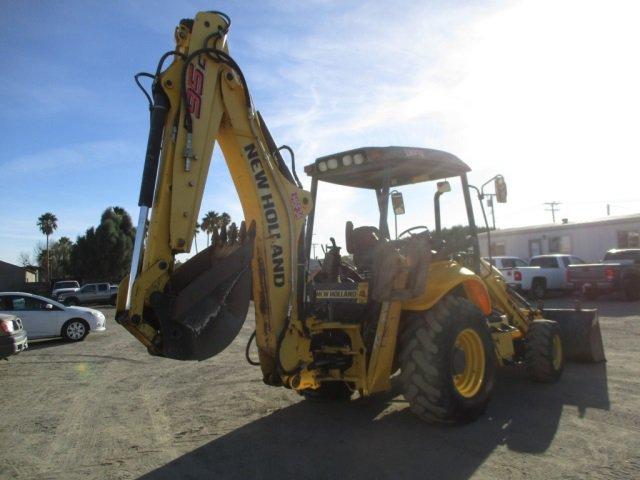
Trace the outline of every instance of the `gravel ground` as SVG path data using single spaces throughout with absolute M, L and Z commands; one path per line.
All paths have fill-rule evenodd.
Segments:
M 254 325 L 251 314 L 240 336 L 222 355 L 203 363 L 183 363 L 149 356 L 141 345 L 113 321 L 114 309 L 103 308 L 108 318 L 107 333 L 90 335 L 82 344 L 68 344 L 58 340 L 31 343 L 29 351 L 0 363 L 0 444 L 3 448 L 0 478 L 94 479 L 237 478 L 456 478 L 530 478 L 640 478 L 640 304 L 605 300 L 598 303 L 608 363 L 596 365 L 568 364 L 561 382 L 555 385 L 532 384 L 520 369 L 502 370 L 489 409 L 479 421 L 462 427 L 432 427 L 412 416 L 397 389 L 383 396 L 334 404 L 309 404 L 289 390 L 262 385 L 259 370 L 244 361 L 244 346 Z M 570 300 L 554 299 L 547 306 L 571 306 Z

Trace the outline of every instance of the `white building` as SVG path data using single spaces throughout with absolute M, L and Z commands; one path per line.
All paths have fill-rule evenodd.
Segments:
M 603 219 L 586 222 L 554 224 L 504 229 L 499 229 L 491 232 L 491 245 L 492 255 L 508 255 L 528 259 L 534 255 L 553 253 L 565 253 L 574 255 L 588 262 L 601 261 L 605 252 L 613 248 L 640 248 L 640 214 L 624 216 L 608 217 Z M 481 251 L 483 256 L 488 256 L 487 233 L 479 234 Z

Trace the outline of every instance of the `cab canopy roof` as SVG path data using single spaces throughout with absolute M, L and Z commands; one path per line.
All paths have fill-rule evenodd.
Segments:
M 348 186 L 373 189 L 380 189 L 386 185 L 392 187 L 458 176 L 471 170 L 468 166 L 454 155 L 434 149 L 390 146 L 392 147 L 365 147 L 346 151 L 318 158 L 314 163 L 306 166 L 305 171 L 308 175 L 321 181 Z

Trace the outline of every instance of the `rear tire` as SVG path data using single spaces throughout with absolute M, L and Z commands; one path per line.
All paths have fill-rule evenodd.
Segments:
M 493 343 L 485 320 L 478 308 L 465 298 L 447 296 L 427 312 L 417 312 L 406 318 L 402 334 L 399 340 L 399 353 L 401 368 L 400 379 L 404 395 L 414 413 L 427 422 L 444 424 L 465 423 L 475 420 L 484 412 L 491 396 L 495 378 L 495 360 Z
M 110 304 L 113 306 L 115 306 L 117 302 L 117 295 L 112 295 L 110 300 Z
M 89 325 L 83 320 L 77 319 L 73 319 L 68 321 L 63 325 L 61 333 L 63 338 L 67 341 L 72 342 L 79 342 L 85 339 L 89 331 Z
M 307 400 L 317 402 L 344 401 L 349 400 L 353 392 L 351 390 L 346 383 L 337 381 L 323 382 L 318 389 L 307 389 L 299 391 L 299 394 Z
M 530 376 L 534 381 L 546 383 L 553 383 L 558 381 L 562 374 L 565 362 L 564 353 L 562 342 L 561 330 L 557 322 L 550 320 L 542 319 L 531 322 L 525 340 L 525 362 Z
M 545 297 L 547 289 L 546 286 L 546 279 L 537 278 L 532 281 L 531 290 L 531 294 L 534 299 L 542 299 Z

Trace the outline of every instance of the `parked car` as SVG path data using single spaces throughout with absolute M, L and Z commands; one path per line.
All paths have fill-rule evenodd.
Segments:
M 516 287 L 517 285 L 513 277 L 513 272 L 515 268 L 525 267 L 528 266 L 528 262 L 518 257 L 506 256 L 495 256 L 490 259 L 487 257 L 482 257 L 485 261 L 489 262 L 501 272 L 507 283 L 512 287 Z
M 22 325 L 21 319 L 14 315 L 0 314 L 0 359 L 4 359 L 16 354 L 28 348 L 27 334 Z
M 535 256 L 531 258 L 528 267 L 520 267 L 512 270 L 513 280 L 510 284 L 517 289 L 528 293 L 535 298 L 539 299 L 543 298 L 549 290 L 561 291 L 571 290 L 572 286 L 568 281 L 568 267 L 572 264 L 584 264 L 585 262 L 579 258 L 568 254 L 548 254 Z
M 627 300 L 632 301 L 640 299 L 640 249 L 614 249 L 607 251 L 601 263 L 573 265 L 569 269 L 569 280 L 573 289 L 580 291 L 589 299 L 596 299 L 600 294 L 618 292 L 623 292 Z
M 54 285 L 51 294 L 51 298 L 58 299 L 58 296 L 62 293 L 74 292 L 80 289 L 80 285 L 78 281 L 72 280 L 66 280 L 64 281 L 57 281 Z
M 19 315 L 23 326 L 27 333 L 29 339 L 53 337 L 62 337 L 68 341 L 82 341 L 89 332 L 100 332 L 106 330 L 106 320 L 104 314 L 97 310 L 84 307 L 68 306 L 47 298 L 23 292 L 0 292 L 0 314 Z
M 89 284 L 86 284 L 76 291 L 59 293 L 57 300 L 68 306 L 87 304 L 110 304 L 115 305 L 117 297 L 117 293 L 118 287 L 110 285 L 109 283 L 93 283 Z

